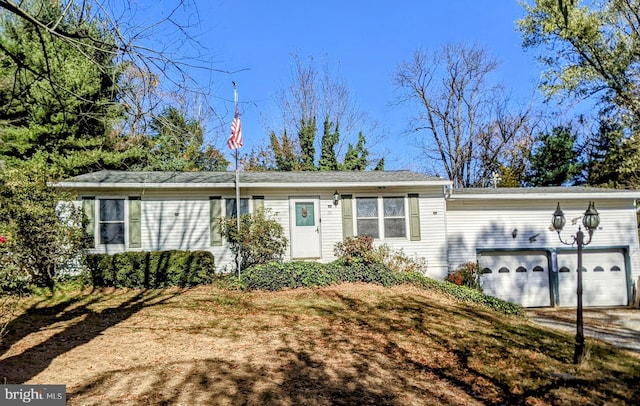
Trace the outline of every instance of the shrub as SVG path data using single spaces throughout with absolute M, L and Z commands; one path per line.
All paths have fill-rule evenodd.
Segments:
M 284 235 L 283 226 L 270 216 L 270 211 L 268 210 L 260 210 L 256 213 L 242 215 L 240 219 L 240 231 L 238 231 L 237 222 L 237 218 L 225 219 L 221 221 L 221 231 L 227 240 L 233 253 L 241 258 L 243 268 L 248 268 L 252 266 L 281 260 L 288 245 L 288 240 Z
M 463 286 L 480 291 L 481 291 L 480 276 L 479 267 L 476 262 L 468 262 L 459 266 L 454 272 L 450 274 L 446 277 L 446 281 L 450 282 L 459 286 Z
M 273 291 L 289 288 L 325 286 L 338 282 L 336 272 L 329 267 L 316 262 L 298 261 L 293 261 L 289 262 L 273 262 L 266 264 L 261 264 L 250 268 L 242 273 L 242 282 L 245 288 L 249 290 L 266 290 Z
M 479 291 L 471 288 L 442 281 L 435 280 L 416 273 L 407 273 L 398 276 L 399 283 L 407 283 L 425 289 L 435 290 L 453 297 L 458 300 L 465 302 L 476 303 L 504 314 L 509 314 L 524 317 L 525 313 L 521 305 L 512 303 L 490 296 L 486 295 Z
M 384 244 L 376 248 L 373 245 L 373 238 L 365 236 L 347 237 L 343 242 L 336 243 L 334 249 L 334 254 L 345 262 L 348 266 L 357 264 L 370 265 L 383 265 L 390 270 L 396 272 L 416 272 L 425 273 L 427 267 L 425 258 L 411 257 L 406 255 L 402 249 L 391 249 L 388 245 Z
M 355 263 L 370 264 L 382 262 L 381 260 L 376 254 L 373 247 L 373 238 L 366 236 L 355 236 L 351 237 L 347 237 L 343 242 L 336 243 L 334 247 L 334 253 L 336 257 L 345 259 L 347 266 Z
M 110 255 L 104 254 L 88 254 L 83 257 L 83 264 L 90 274 L 93 286 L 100 287 L 161 288 L 172 286 L 185 287 L 211 283 L 215 276 L 215 263 L 213 255 L 207 251 L 155 251 L 151 252 L 128 252 Z
M 12 268 L 12 272 L 6 271 L 5 276 L 18 277 L 17 284 L 26 276 L 33 284 L 53 288 L 57 276 L 69 263 L 81 253 L 85 242 L 81 209 L 69 202 L 73 200 L 73 196 L 50 187 L 46 183 L 46 174 L 34 171 L 13 170 L 0 171 L 0 232 L 4 241 L 0 247 L 0 252 L 3 262 L 0 266 Z M 21 272 L 15 273 L 16 268 Z

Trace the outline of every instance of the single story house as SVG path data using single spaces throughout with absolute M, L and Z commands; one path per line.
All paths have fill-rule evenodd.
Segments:
M 640 191 L 572 187 L 534 188 L 452 189 L 450 181 L 408 171 L 364 172 L 239 172 L 227 172 L 147 172 L 101 171 L 78 176 L 55 185 L 75 192 L 89 220 L 94 242 L 91 253 L 112 253 L 135 250 L 207 250 L 213 253 L 220 271 L 231 271 L 235 265 L 233 255 L 216 226 L 220 218 L 236 216 L 236 185 L 239 189 L 241 214 L 265 208 L 282 224 L 290 244 L 285 260 L 312 260 L 327 262 L 334 260 L 334 245 L 352 235 L 370 235 L 375 242 L 427 260 L 429 278 L 442 279 L 464 262 L 478 261 L 483 271 L 482 279 L 484 291 L 495 296 L 531 307 L 548 306 L 576 306 L 576 245 L 564 245 L 550 226 L 552 214 L 559 202 L 569 220 L 562 237 L 571 240 L 590 201 L 594 202 L 602 220 L 583 256 L 584 306 L 624 306 L 632 301 L 640 271 L 640 259 L 636 212 Z

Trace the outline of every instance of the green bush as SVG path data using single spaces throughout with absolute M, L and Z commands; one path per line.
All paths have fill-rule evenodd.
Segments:
M 172 286 L 185 287 L 211 283 L 215 276 L 215 263 L 213 255 L 207 251 L 154 251 L 150 252 L 127 252 L 110 255 L 104 254 L 86 254 L 83 259 L 83 264 L 91 276 L 93 286 L 100 287 L 161 288 Z
M 410 284 L 424 289 L 428 289 L 441 292 L 453 297 L 458 300 L 466 302 L 476 303 L 505 314 L 511 314 L 521 316 L 525 315 L 524 310 L 521 305 L 508 302 L 485 294 L 475 289 L 429 278 L 417 273 L 407 273 L 398 276 L 398 282 Z
M 299 261 L 292 261 L 290 262 L 273 262 L 266 264 L 257 265 L 246 270 L 242 273 L 242 282 L 245 289 L 250 290 L 265 290 L 274 291 L 289 288 L 310 287 L 323 286 L 338 283 L 337 272 L 329 266 L 315 262 Z
M 234 254 L 242 259 L 242 268 L 248 268 L 260 264 L 266 264 L 273 261 L 280 261 L 282 258 L 288 245 L 288 241 L 284 234 L 283 226 L 280 223 L 270 216 L 270 211 L 268 210 L 260 210 L 256 213 L 252 214 L 245 214 L 240 217 L 240 229 L 238 232 L 237 218 L 225 219 L 221 221 L 221 232 L 228 242 L 231 249 Z
M 299 261 L 283 262 L 273 262 L 252 267 L 242 272 L 242 284 L 246 290 L 268 290 L 273 291 L 288 288 L 311 287 L 325 286 L 345 282 L 360 282 L 373 283 L 385 286 L 393 286 L 397 280 L 396 274 L 382 264 L 364 265 L 360 263 L 348 265 L 345 260 L 338 260 L 328 264 L 323 264 L 315 262 Z
M 28 274 L 21 272 L 15 264 L 9 262 L 9 263 L 0 263 L 0 297 L 6 295 L 23 295 L 29 293 L 31 290 L 31 278 Z

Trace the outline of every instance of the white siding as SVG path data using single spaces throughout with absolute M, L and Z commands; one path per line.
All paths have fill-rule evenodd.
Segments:
M 449 268 L 453 269 L 465 262 L 476 260 L 476 249 L 538 249 L 553 250 L 565 247 L 559 240 L 556 232 L 550 230 L 552 214 L 556 208 L 556 200 L 529 199 L 525 200 L 501 200 L 497 198 L 484 200 L 450 200 L 447 204 L 447 220 L 449 255 Z M 640 263 L 638 249 L 638 233 L 635 207 L 631 200 L 595 199 L 596 207 L 600 214 L 600 225 L 593 235 L 593 239 L 589 247 L 593 248 L 628 247 L 633 281 L 640 277 Z M 581 216 L 587 208 L 589 201 L 559 201 L 567 219 L 567 224 L 561 235 L 566 239 L 571 239 L 581 224 Z M 517 229 L 517 236 L 513 237 L 513 231 Z

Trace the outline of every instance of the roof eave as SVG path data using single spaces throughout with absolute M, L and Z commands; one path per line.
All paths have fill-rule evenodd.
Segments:
M 448 181 L 444 180 L 436 180 L 434 181 L 407 181 L 385 182 L 328 182 L 316 183 L 312 182 L 298 183 L 266 182 L 267 183 L 255 182 L 250 182 L 240 183 L 240 188 L 249 188 L 253 187 L 268 188 L 281 188 L 285 187 L 290 188 L 357 188 L 376 187 L 380 188 L 404 186 L 405 187 L 423 187 L 446 186 L 452 184 Z M 149 183 L 133 182 L 129 183 L 97 182 L 64 182 L 51 183 L 52 187 L 68 189 L 168 189 L 212 189 L 235 188 L 235 183 Z
M 611 193 L 607 191 L 601 192 L 586 192 L 572 193 L 568 192 L 558 193 L 521 193 L 489 194 L 458 194 L 452 193 L 447 200 L 494 200 L 498 199 L 509 200 L 524 200 L 531 199 L 554 200 L 574 200 L 597 199 L 640 199 L 640 191 L 618 192 Z

